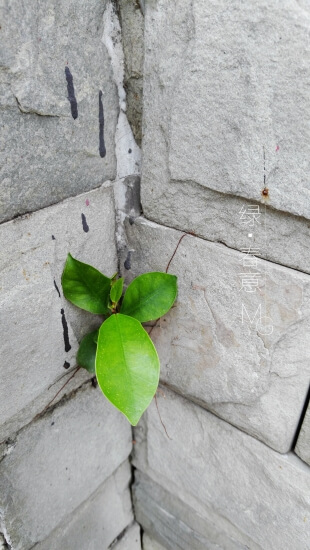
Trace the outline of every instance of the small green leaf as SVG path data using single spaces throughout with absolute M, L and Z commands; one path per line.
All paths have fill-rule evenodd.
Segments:
M 111 280 L 93 267 L 87 264 L 81 262 L 75 259 L 69 253 L 68 255 L 62 277 L 62 286 L 65 297 L 75 305 L 85 310 L 95 314 L 105 314 L 109 312 L 108 307 L 109 296 Z
M 157 319 L 169 311 L 175 301 L 177 293 L 177 276 L 159 272 L 152 272 L 141 275 L 134 279 L 128 287 L 124 297 L 121 309 L 121 313 L 135 318 L 141 322 L 144 322 Z
M 112 302 L 117 303 L 121 297 L 123 288 L 124 278 L 120 278 L 113 282 L 112 285 L 110 292 L 110 298 Z
M 158 386 L 160 366 L 156 350 L 148 334 L 137 320 L 122 314 L 114 314 L 100 326 L 96 359 L 96 375 L 100 388 L 109 401 L 124 414 L 132 425 L 136 425 L 141 416 L 152 400 Z
M 99 329 L 98 329 L 84 336 L 81 342 L 77 355 L 77 362 L 78 366 L 84 368 L 91 373 L 95 373 L 95 360 L 96 356 L 97 344 Z

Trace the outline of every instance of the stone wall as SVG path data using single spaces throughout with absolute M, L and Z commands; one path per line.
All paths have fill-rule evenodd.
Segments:
M 100 325 L 100 318 L 77 309 L 64 299 L 61 286 L 61 275 L 68 252 L 111 276 L 118 269 L 114 189 L 118 177 L 139 173 L 140 153 L 126 116 L 126 98 L 123 86 L 123 56 L 120 27 L 116 6 L 105 0 L 45 2 L 4 0 L 0 4 L 2 40 L 0 70 L 1 94 L 1 163 L 0 212 L 1 267 L 0 436 L 0 547 L 15 550 L 41 549 L 90 550 L 113 548 L 120 550 L 137 550 L 141 548 L 139 527 L 134 520 L 131 493 L 132 471 L 129 459 L 132 448 L 132 432 L 127 420 L 107 402 L 86 371 L 76 370 L 76 353 L 83 334 Z
M 309 150 L 309 56 L 310 2 L 225 1 L 149 0 L 145 1 L 144 57 L 143 156 L 141 190 L 142 212 L 125 221 L 127 244 L 121 262 L 127 282 L 144 270 L 166 271 L 178 275 L 179 291 L 175 307 L 151 329 L 161 360 L 161 387 L 154 402 L 135 431 L 134 462 L 135 467 L 134 502 L 137 521 L 142 525 L 145 550 L 171 549 L 309 549 L 310 506 L 309 413 L 305 411 L 309 400 L 310 361 L 309 342 L 310 326 L 309 229 L 310 225 Z
M 310 8 L 308 0 L 278 2 L 205 0 L 101 0 L 46 2 L 1 0 L 0 7 L 3 46 L 0 51 L 1 129 L 0 238 L 1 242 L 0 489 L 0 549 L 141 550 L 140 525 L 144 550 L 204 550 L 208 549 L 309 550 L 310 494 L 309 330 L 310 316 L 309 75 L 308 71 Z M 67 252 L 111 275 L 119 269 L 127 282 L 144 271 L 166 271 L 178 275 L 179 291 L 175 307 L 151 329 L 161 359 L 161 385 L 154 401 L 133 433 L 127 421 L 105 400 L 89 374 L 76 369 L 76 351 L 83 335 L 100 324 L 100 318 L 75 309 L 63 297 L 60 279 Z

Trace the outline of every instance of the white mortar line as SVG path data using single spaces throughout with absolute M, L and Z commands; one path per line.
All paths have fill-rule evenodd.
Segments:
M 119 100 L 119 106 L 120 110 L 116 129 L 115 140 L 115 149 L 117 161 L 117 179 L 122 179 L 129 175 L 140 174 L 141 166 L 141 151 L 139 147 L 136 143 L 126 115 L 126 94 L 123 83 L 124 79 L 124 55 L 122 45 L 122 39 L 121 28 L 119 20 L 113 4 L 110 0 L 104 12 L 103 19 L 104 28 L 102 40 L 106 47 L 110 57 L 113 74 L 113 79 L 117 87 Z

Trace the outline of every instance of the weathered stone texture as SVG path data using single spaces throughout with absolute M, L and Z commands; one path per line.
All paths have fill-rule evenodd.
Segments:
M 0 550 L 7 550 L 7 546 L 3 535 L 0 532 Z
M 116 162 L 114 150 L 114 138 L 118 112 L 118 97 L 116 88 L 113 82 L 109 56 L 102 41 L 103 29 L 103 15 L 107 0 L 66 0 L 49 2 L 29 0 L 3 0 L 1 30 L 3 42 L 0 61 L 1 133 L 1 160 L 0 221 L 9 219 L 18 214 L 35 210 L 98 186 L 106 180 L 115 178 Z M 105 159 L 99 156 L 99 89 L 103 92 L 103 104 L 105 119 L 104 131 L 106 151 Z M 73 120 L 68 94 L 65 68 L 69 69 L 72 75 L 79 116 Z
M 141 147 L 142 135 L 142 106 L 143 84 L 144 39 L 143 33 L 144 25 L 144 20 L 139 0 L 118 0 L 118 4 L 122 34 L 122 42 L 124 54 L 124 85 L 126 92 L 126 114 L 134 135 L 136 141 Z
M 132 522 L 133 517 L 129 487 L 129 483 L 131 479 L 131 472 L 129 463 L 125 462 L 108 480 L 104 482 L 94 494 L 76 510 L 57 528 L 51 534 L 46 540 L 36 546 L 36 550 L 57 550 L 61 549 L 70 550 L 106 550 L 117 536 Z
M 136 518 L 146 532 L 155 538 L 143 545 L 145 550 L 173 550 L 177 548 L 181 550 L 206 550 L 236 550 L 257 549 L 250 537 L 240 532 L 233 526 L 225 524 L 225 521 L 207 506 L 193 507 L 183 497 L 183 500 L 177 496 L 178 490 L 174 492 L 169 492 L 161 485 L 153 480 L 137 470 L 133 488 L 134 506 Z M 157 543 L 158 539 L 161 544 Z
M 210 241 L 222 243 L 233 249 L 240 250 L 249 244 L 248 232 L 252 233 L 251 244 L 259 250 L 260 256 L 270 261 L 310 273 L 310 225 L 308 220 L 269 208 L 264 205 L 204 188 L 194 183 L 186 186 L 178 182 L 172 182 L 163 189 L 153 186 L 151 206 L 146 209 L 144 203 L 144 213 L 151 219 L 158 221 L 164 225 L 188 232 L 193 232 L 197 235 Z M 258 209 L 258 222 L 252 227 L 242 222 L 242 212 L 252 206 Z M 143 181 L 142 190 L 145 190 Z
M 303 460 L 310 466 L 310 405 L 309 403 L 308 408 L 301 427 L 296 446 L 295 451 L 299 457 Z
M 143 537 L 143 550 L 166 550 L 163 546 L 154 539 L 150 537 L 147 533 L 144 532 Z
M 127 421 L 103 396 L 99 389 L 87 386 L 83 388 L 71 399 L 66 401 L 19 433 L 10 451 L 0 463 L 0 509 L 6 529 L 11 539 L 14 550 L 26 550 L 37 542 L 44 540 L 59 523 L 92 495 L 103 482 L 109 478 L 120 464 L 125 461 L 131 450 L 131 429 Z M 79 511 L 80 519 L 84 514 L 88 515 L 87 507 Z M 128 499 L 123 505 L 128 508 Z M 130 515 L 127 510 L 127 518 L 130 522 Z M 102 508 L 101 517 L 105 514 Z
M 254 270 L 261 273 L 256 292 L 241 290 L 243 272 L 249 270 L 242 264 L 247 255 L 187 234 L 183 239 L 168 270 L 178 276 L 179 294 L 174 308 L 157 323 L 152 333 L 161 361 L 161 380 L 180 393 L 214 412 L 221 417 L 263 441 L 280 452 L 286 452 L 291 448 L 308 388 L 309 378 L 310 353 L 307 344 L 309 334 L 310 276 L 261 260 Z M 126 223 L 129 250 L 134 250 L 131 254 L 131 270 L 123 269 L 128 281 L 135 276 L 146 271 L 164 271 L 183 233 L 137 218 L 134 223 Z
M 146 530 L 150 529 L 150 522 L 157 539 L 161 541 L 160 534 L 166 542 L 178 529 L 173 523 L 174 519 L 183 524 L 180 532 L 188 536 L 192 528 L 196 534 L 192 548 L 203 550 L 207 548 L 264 550 L 270 548 L 288 550 L 295 548 L 307 550 L 309 546 L 310 488 L 310 469 L 292 453 L 281 455 L 207 411 L 168 390 L 164 390 L 165 394 L 158 392 L 158 405 L 162 419 L 171 439 L 167 438 L 159 419 L 154 401 L 135 431 L 136 442 L 134 464 L 155 483 L 143 478 L 139 490 L 140 476 L 135 491 L 140 518 L 144 515 L 147 521 Z M 209 540 L 209 546 L 199 544 L 200 534 Z M 190 548 L 178 540 L 180 549 Z M 166 543 L 168 549 L 174 547 Z M 153 515 L 148 517 L 150 510 Z
M 135 522 L 130 528 L 128 528 L 117 544 L 113 546 L 113 550 L 141 550 L 141 543 L 140 526 Z
M 261 201 L 264 184 L 264 148 L 265 152 L 266 184 L 270 193 L 265 203 L 275 209 L 310 218 L 310 191 L 308 179 L 310 153 L 309 144 L 310 113 L 309 74 L 306 69 L 309 50 L 305 46 L 309 41 L 310 11 L 292 0 L 277 5 L 266 0 L 254 4 L 234 0 L 228 4 L 223 0 L 198 2 L 160 0 L 146 3 L 145 27 L 144 103 L 142 203 L 145 216 L 160 223 L 197 232 L 207 239 L 219 240 L 239 249 L 243 245 L 234 210 L 238 200 L 233 195 L 257 202 Z M 303 219 L 297 221 L 270 209 L 268 219 L 277 226 L 267 233 L 272 242 L 263 253 L 267 258 L 309 271 L 309 245 L 303 242 L 305 234 L 309 237 L 309 224 Z M 298 240 L 298 258 L 287 249 Z
M 1 421 L 0 441 L 29 420 L 55 395 L 61 385 L 47 389 L 65 372 L 64 365 L 74 367 L 78 343 L 84 334 L 100 323 L 100 319 L 73 306 L 63 298 L 61 284 L 61 275 L 68 252 L 82 261 L 92 264 L 110 276 L 117 270 L 113 192 L 111 185 L 106 184 L 99 189 L 4 224 L 0 225 L 0 237 L 2 248 L 0 253 L 1 275 L 1 288 L 0 293 L 1 317 L 0 417 Z M 66 348 L 64 340 L 64 326 L 67 322 L 68 339 Z M 86 379 L 79 373 L 74 381 Z M 43 391 L 45 395 L 42 403 L 41 395 Z M 82 213 L 85 217 L 83 229 Z M 85 233 L 85 223 L 88 229 Z

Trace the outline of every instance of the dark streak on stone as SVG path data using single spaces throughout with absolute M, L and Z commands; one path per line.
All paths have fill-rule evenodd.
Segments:
M 99 149 L 100 157 L 104 158 L 106 154 L 106 150 L 104 140 L 104 113 L 102 99 L 102 92 L 100 89 L 99 94 Z
M 93 377 L 91 380 L 92 385 L 95 389 L 98 385 L 98 383 L 96 377 Z
M 82 224 L 84 232 L 88 233 L 87 232 L 89 231 L 89 227 L 87 223 L 85 215 L 83 213 L 81 214 L 82 220 Z
M 62 318 L 63 332 L 65 348 L 65 352 L 66 352 L 70 351 L 71 347 L 69 340 L 68 326 L 67 323 L 65 316 L 64 310 L 62 307 L 61 312 Z
M 0 532 L 0 536 L 1 550 L 10 550 L 12 547 L 8 544 L 6 539 L 4 535 L 4 533 Z M 1 26 L 0 28 L 1 30 Z
M 306 414 L 310 403 L 310 385 L 308 391 L 303 408 L 298 424 L 292 444 L 291 448 L 294 449 L 297 443 L 298 437 L 300 433 L 301 428 Z
M 66 79 L 67 81 L 68 99 L 70 103 L 71 107 L 71 113 L 74 120 L 78 117 L 78 111 L 73 82 L 73 77 L 69 69 L 66 65 L 65 69 Z
M 63 366 L 66 370 L 67 369 L 70 367 L 70 363 L 66 361 L 65 361 Z
M 124 266 L 126 270 L 130 270 L 131 268 L 131 251 L 128 251 L 127 257 L 124 263 Z
M 54 278 L 54 285 L 57 292 L 59 296 L 60 299 L 61 295 L 57 284 Z

